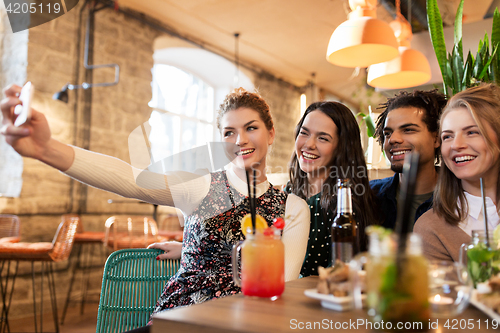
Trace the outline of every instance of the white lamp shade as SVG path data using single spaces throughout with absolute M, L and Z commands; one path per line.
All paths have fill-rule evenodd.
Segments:
M 370 66 L 368 70 L 367 81 L 370 86 L 386 89 L 396 89 L 414 87 L 427 83 L 431 78 L 431 72 L 429 63 L 426 57 L 419 51 L 406 47 L 399 47 L 400 55 L 396 58 L 392 60 Z
M 327 60 L 332 64 L 344 67 L 367 67 L 374 64 L 390 60 L 398 56 L 398 43 L 390 26 L 384 21 L 371 17 L 353 17 L 344 22 L 336 28 L 331 37 L 327 51 Z

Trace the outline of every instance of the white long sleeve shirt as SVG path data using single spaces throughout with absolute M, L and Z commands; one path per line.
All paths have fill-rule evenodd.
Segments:
M 184 215 L 188 215 L 198 206 L 208 193 L 210 186 L 210 174 L 201 176 L 185 172 L 177 172 L 166 175 L 136 169 L 120 159 L 74 147 L 75 157 L 72 165 L 65 174 L 85 184 L 129 198 L 133 198 L 154 204 L 172 206 L 181 210 Z M 305 256 L 310 226 L 309 208 L 306 202 L 295 195 L 291 194 L 287 198 L 285 210 L 285 225 L 282 238 L 285 248 L 285 281 L 297 279 Z M 248 195 L 247 184 L 242 180 L 230 169 L 227 173 L 228 181 L 235 190 L 246 196 Z M 269 182 L 265 181 L 257 185 L 256 196 L 259 197 L 266 192 L 269 187 Z

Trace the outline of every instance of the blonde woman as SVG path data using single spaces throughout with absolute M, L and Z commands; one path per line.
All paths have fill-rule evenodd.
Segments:
M 500 127 L 500 88 L 492 84 L 484 84 L 466 90 L 457 94 L 450 99 L 441 117 L 440 126 L 441 154 L 444 164 L 441 168 L 438 182 L 434 194 L 433 209 L 420 217 L 416 223 L 414 231 L 422 236 L 424 253 L 430 259 L 458 261 L 461 244 L 470 242 L 471 230 L 484 230 L 480 181 L 480 177 L 484 180 L 489 228 L 493 230 L 500 222 L 498 211 L 500 196 L 499 176 L 500 168 L 499 150 Z

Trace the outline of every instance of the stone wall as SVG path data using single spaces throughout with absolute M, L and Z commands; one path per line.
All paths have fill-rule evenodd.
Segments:
M 265 75 L 256 75 L 254 84 L 257 90 L 269 104 L 274 121 L 276 134 L 274 142 L 272 146 L 268 161 L 268 168 L 271 173 L 287 173 L 289 160 L 294 148 L 294 133 L 295 127 L 300 118 L 300 97 L 301 93 L 293 86 L 287 83 Z
M 78 45 L 80 6 L 70 12 L 55 20 L 29 30 L 26 76 L 37 88 L 32 106 L 45 114 L 51 127 L 53 137 L 63 142 L 81 146 L 128 161 L 128 136 L 133 129 L 149 119 L 151 110 L 148 106 L 151 96 L 151 71 L 153 64 L 153 43 L 161 33 L 150 27 L 113 10 L 105 9 L 98 12 L 95 17 L 94 64 L 117 63 L 120 67 L 120 83 L 114 86 L 91 89 L 92 103 L 85 103 L 83 90 L 69 91 L 69 104 L 53 100 L 51 96 L 69 82 L 76 83 L 77 67 L 80 74 L 77 82 L 83 82 L 83 47 L 86 12 L 84 12 L 80 40 Z M 0 214 L 18 214 L 21 219 L 22 240 L 32 242 L 52 240 L 62 214 L 77 213 L 81 215 L 85 230 L 103 230 L 105 218 L 115 214 L 153 214 L 153 205 L 139 203 L 99 190 L 78 184 L 60 172 L 32 159 L 24 159 L 23 184 L 20 198 L 0 198 Z M 286 168 L 293 145 L 293 129 L 299 117 L 299 93 L 296 88 L 271 77 L 256 75 L 255 85 L 270 104 L 276 127 L 277 134 L 269 164 L 272 172 L 280 172 Z M 10 313 L 11 318 L 31 316 L 32 289 L 29 263 L 21 263 Z M 55 264 L 55 273 L 59 310 L 63 307 L 70 277 L 72 261 Z M 92 80 L 97 83 L 113 81 L 114 71 L 109 69 L 96 69 Z M 91 288 L 94 292 L 99 290 L 101 271 L 92 272 Z M 174 212 L 170 208 L 159 207 L 160 220 Z M 51 311 L 46 293 L 44 310 Z M 100 265 L 104 265 L 104 257 L 95 257 Z M 174 221 L 169 227 L 173 229 L 180 227 Z M 24 80 L 12 79 L 15 83 L 22 84 Z M 119 203 L 108 203 L 109 199 Z

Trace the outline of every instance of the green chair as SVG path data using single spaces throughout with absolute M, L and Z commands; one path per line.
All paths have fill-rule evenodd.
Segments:
M 157 256 L 164 252 L 156 249 L 123 249 L 113 252 L 107 259 L 104 270 L 97 320 L 96 332 L 100 333 L 128 331 L 146 325 L 157 301 L 166 283 L 177 271 L 180 265 L 180 260 L 156 260 Z

